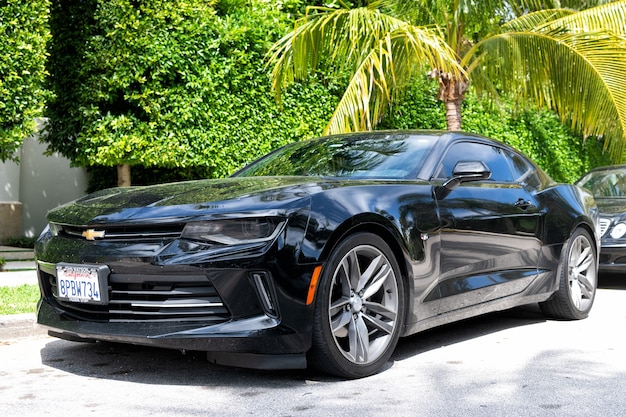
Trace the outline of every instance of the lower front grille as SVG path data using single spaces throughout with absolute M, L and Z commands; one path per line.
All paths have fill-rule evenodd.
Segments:
M 44 282 L 49 285 L 49 292 L 54 298 L 57 305 L 70 315 L 81 320 L 115 322 L 161 322 L 165 321 L 188 322 L 209 322 L 213 324 L 224 322 L 230 319 L 230 314 L 213 286 L 205 275 L 160 275 L 110 274 L 109 279 L 109 304 L 101 305 L 62 301 L 57 298 L 57 281 L 55 275 L 40 270 L 46 278 Z

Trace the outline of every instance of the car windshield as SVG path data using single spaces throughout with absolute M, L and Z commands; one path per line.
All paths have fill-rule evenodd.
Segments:
M 313 140 L 294 143 L 281 148 L 256 161 L 234 174 L 234 176 L 317 176 L 351 178 L 405 179 L 415 175 L 416 171 L 437 139 L 437 135 L 392 135 L 381 133 L 380 135 L 363 137 L 358 135 L 334 136 Z
M 604 170 L 602 171 L 593 171 L 588 173 L 580 179 L 577 183 L 580 186 L 586 188 L 591 191 L 595 198 L 626 198 L 626 170 Z

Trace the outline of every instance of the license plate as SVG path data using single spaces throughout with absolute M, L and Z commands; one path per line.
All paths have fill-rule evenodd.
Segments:
M 108 293 L 108 276 L 110 271 L 107 265 L 90 265 L 68 264 L 61 263 L 56 265 L 58 299 L 65 301 L 81 303 L 102 304 L 107 304 L 109 300 Z

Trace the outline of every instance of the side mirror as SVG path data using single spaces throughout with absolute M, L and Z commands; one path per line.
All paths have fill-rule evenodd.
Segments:
M 491 175 L 491 172 L 487 166 L 481 161 L 459 161 L 455 166 L 453 170 L 453 178 L 459 178 L 462 182 L 476 180 L 480 180 L 489 179 Z
M 487 166 L 481 161 L 459 161 L 455 166 L 453 170 L 453 176 L 442 184 L 443 185 L 435 187 L 435 197 L 438 199 L 443 199 L 453 190 L 459 185 L 464 182 L 484 180 L 491 178 L 491 172 Z

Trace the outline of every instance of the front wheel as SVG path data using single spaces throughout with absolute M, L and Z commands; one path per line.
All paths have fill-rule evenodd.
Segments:
M 597 253 L 590 234 L 585 229 L 577 229 L 570 238 L 562 253 L 558 271 L 559 277 L 559 290 L 548 300 L 540 304 L 542 311 L 547 315 L 552 317 L 570 320 L 582 319 L 588 316 L 594 301 L 597 284 Z
M 321 275 L 315 306 L 315 315 L 313 331 L 313 346 L 309 355 L 309 363 L 325 372 L 348 378 L 357 378 L 370 375 L 380 370 L 389 359 L 395 348 L 404 320 L 405 308 L 404 289 L 397 261 L 389 247 L 379 236 L 368 233 L 359 233 L 349 237 L 340 244 L 331 255 Z

